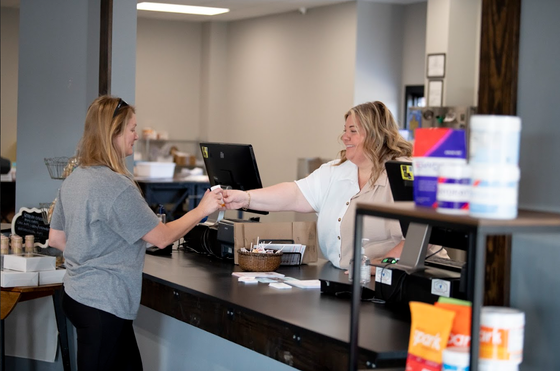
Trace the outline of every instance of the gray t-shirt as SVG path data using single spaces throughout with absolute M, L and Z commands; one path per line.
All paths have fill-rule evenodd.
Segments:
M 142 276 L 146 244 L 141 238 L 158 225 L 159 219 L 149 207 L 136 186 L 127 178 L 103 166 L 76 168 L 69 177 L 64 180 L 58 194 L 58 199 L 51 219 L 51 228 L 64 231 L 66 236 L 66 246 L 64 253 L 67 270 L 64 280 L 64 287 L 67 294 L 75 300 L 85 305 L 105 311 L 124 319 L 135 319 L 139 306 L 141 294 Z

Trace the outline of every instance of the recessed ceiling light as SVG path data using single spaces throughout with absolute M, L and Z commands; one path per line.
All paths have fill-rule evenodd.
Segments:
M 194 6 L 184 5 L 170 4 L 158 3 L 146 2 L 142 2 L 137 4 L 137 10 L 157 11 L 162 12 L 181 13 L 186 14 L 209 15 L 214 15 L 221 14 L 229 12 L 229 9 L 225 8 L 218 8 L 208 7 Z

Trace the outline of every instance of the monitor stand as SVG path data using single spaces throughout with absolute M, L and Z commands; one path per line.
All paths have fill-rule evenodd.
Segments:
M 410 274 L 413 272 L 425 269 L 424 262 L 432 229 L 431 225 L 425 224 L 413 223 L 411 222 L 408 228 L 405 241 L 401 255 L 400 260 L 395 264 L 395 268 L 403 270 Z

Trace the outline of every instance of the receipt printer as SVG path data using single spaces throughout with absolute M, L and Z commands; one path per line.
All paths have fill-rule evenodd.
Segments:
M 185 242 L 188 247 L 200 253 L 204 253 L 222 259 L 229 259 L 233 260 L 234 256 L 234 223 L 243 222 L 257 222 L 254 220 L 235 220 L 223 219 L 217 222 L 210 222 L 200 223 L 194 227 L 191 231 L 184 236 Z
M 234 259 L 234 240 L 235 242 L 234 225 L 236 223 L 253 223 L 258 222 L 259 219 L 252 219 L 246 220 L 239 220 L 223 219 L 217 222 L 217 241 L 218 249 L 221 254 L 221 258 Z

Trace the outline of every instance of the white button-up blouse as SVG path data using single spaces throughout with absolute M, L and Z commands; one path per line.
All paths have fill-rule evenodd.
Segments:
M 334 166 L 341 160 L 334 160 L 323 165 L 307 177 L 296 181 L 299 188 L 318 216 L 317 225 L 319 246 L 324 256 L 332 262 L 336 267 L 347 268 L 353 253 L 354 221 L 356 204 L 375 202 L 390 203 L 394 202 L 386 173 L 384 170 L 373 186 L 369 183 L 360 191 L 358 180 L 358 167 L 349 160 L 339 166 Z M 370 240 L 365 246 L 365 254 L 371 259 L 381 257 L 398 244 L 403 238 L 399 222 L 395 220 L 367 216 L 364 220 L 364 228 L 363 237 Z

